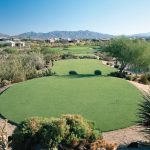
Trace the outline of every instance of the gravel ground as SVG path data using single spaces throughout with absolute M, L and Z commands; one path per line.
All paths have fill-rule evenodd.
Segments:
M 9 123 L 7 125 L 7 130 L 8 136 L 11 136 L 13 132 L 16 127 L 16 126 Z M 0 119 L 0 127 L 3 127 L 5 122 L 5 120 L 1 118 Z
M 148 138 L 142 131 L 144 128 L 136 126 L 134 126 L 126 128 L 113 131 L 103 133 L 103 136 L 106 141 L 110 141 L 110 142 L 119 144 L 120 145 L 127 145 L 133 142 L 138 142 L 136 141 L 143 142 L 149 142 L 149 139 Z

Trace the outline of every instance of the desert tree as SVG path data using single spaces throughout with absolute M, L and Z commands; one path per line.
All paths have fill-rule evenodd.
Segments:
M 147 51 L 148 51 L 147 43 L 145 41 L 139 40 L 134 40 L 122 37 L 123 38 L 119 38 L 111 40 L 109 44 L 105 47 L 103 51 L 106 52 L 107 52 L 107 54 L 115 58 L 118 63 L 119 61 L 120 65 L 119 72 L 122 73 L 128 65 L 129 66 L 140 67 L 142 69 L 148 67 L 150 63 L 148 55 L 149 55 Z

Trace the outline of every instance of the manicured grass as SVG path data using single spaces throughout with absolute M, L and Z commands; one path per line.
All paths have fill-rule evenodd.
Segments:
M 95 54 L 91 53 L 87 53 L 83 54 L 73 54 L 76 56 L 95 56 Z
M 104 75 L 111 71 L 112 68 L 109 68 L 100 64 L 100 62 L 96 60 L 66 60 L 64 61 L 56 62 L 54 69 L 59 76 L 48 77 L 31 80 L 21 83 L 16 84 L 4 92 L 0 97 L 0 113 L 9 119 L 14 121 L 19 122 L 28 117 L 35 116 L 58 116 L 61 114 L 80 114 L 87 118 L 96 122 L 97 127 L 104 131 L 112 130 L 125 127 L 132 125 L 136 118 L 137 107 L 137 103 L 142 99 L 140 93 L 136 88 L 126 81 L 121 79 L 111 77 L 103 76 L 99 77 L 93 76 L 88 76 L 89 74 L 93 74 L 93 72 L 96 68 L 100 67 Z M 71 76 L 66 76 L 70 69 L 76 70 L 82 75 L 70 77 Z
M 68 53 L 69 52 L 73 54 L 91 54 L 95 51 L 97 50 L 95 48 L 95 50 L 91 47 L 87 46 L 70 46 L 66 48 L 61 47 L 51 48 L 49 49 L 53 51 L 53 50 L 56 51 L 54 50 L 59 50 L 65 53 L 67 52 Z
M 61 47 L 49 48 L 50 51 L 59 51 L 63 53 L 68 53 L 68 52 L 72 54 L 85 55 L 89 55 L 93 54 L 94 55 L 93 53 L 96 51 L 100 50 L 98 49 L 93 49 L 93 47 L 87 46 L 70 46 L 66 48 Z
M 106 75 L 110 73 L 111 72 L 115 71 L 116 69 L 109 67 L 107 67 L 100 62 L 99 60 L 89 59 L 71 59 L 69 60 L 64 60 L 56 61 L 54 66 L 53 71 L 55 71 L 57 74 L 62 75 L 68 75 L 69 73 L 69 71 L 75 71 L 79 74 L 88 75 L 93 75 L 95 70 L 100 70 L 102 71 L 102 75 Z
M 71 46 L 67 48 L 66 47 L 64 51 L 66 51 L 70 52 L 74 54 L 80 54 L 93 53 L 95 50 L 93 48 L 86 46 Z

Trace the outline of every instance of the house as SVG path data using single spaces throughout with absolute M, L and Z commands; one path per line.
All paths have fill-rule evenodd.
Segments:
M 15 46 L 21 48 L 25 47 L 25 42 L 19 41 L 20 42 L 15 42 Z
M 25 47 L 25 42 L 23 42 L 19 39 L 11 39 L 3 37 L 0 37 L 0 45 L 3 45 L 13 47 L 17 47 L 21 48 Z
M 11 47 L 15 47 L 15 42 L 11 40 L 9 40 L 9 39 L 4 37 L 0 37 L 0 45 L 10 46 Z
M 21 48 L 25 47 L 25 42 L 24 42 L 19 39 L 13 39 L 13 42 L 15 42 L 15 46 Z
M 68 38 L 68 42 L 71 43 L 80 43 L 80 40 L 76 39 L 74 39 Z
M 55 43 L 55 38 L 50 38 L 46 40 L 45 41 L 45 42 L 50 43 Z
M 111 40 L 110 38 L 101 38 L 100 41 L 107 42 Z

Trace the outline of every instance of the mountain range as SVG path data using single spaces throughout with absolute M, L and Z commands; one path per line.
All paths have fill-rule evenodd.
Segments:
M 131 37 L 140 38 L 150 38 L 150 32 L 146 32 L 148 33 L 142 33 L 131 35 Z
M 0 32 L 0 37 L 8 37 L 10 36 L 2 33 L 1 34 Z
M 81 31 L 54 31 L 46 33 L 41 33 L 29 32 L 18 35 L 18 37 L 23 38 L 41 39 L 56 38 L 61 38 L 68 39 L 66 38 L 77 39 L 91 39 L 106 38 L 112 38 L 113 36 L 108 34 L 104 34 L 96 32 L 88 31 L 89 30 L 83 31 L 79 30 Z
M 28 32 L 13 36 L 13 37 L 22 38 L 39 39 L 46 40 L 44 39 L 53 38 L 61 38 L 68 39 L 66 38 L 77 39 L 106 39 L 116 37 L 116 36 L 108 34 L 106 34 L 95 32 L 90 31 L 86 30 L 85 31 L 81 30 L 79 31 L 54 31 L 46 33 L 41 33 L 43 32 L 38 33 L 34 32 Z M 150 38 L 150 32 L 146 33 L 143 33 L 139 34 L 129 35 L 126 37 L 139 38 Z M 0 33 L 0 37 L 11 37 L 11 36 Z

